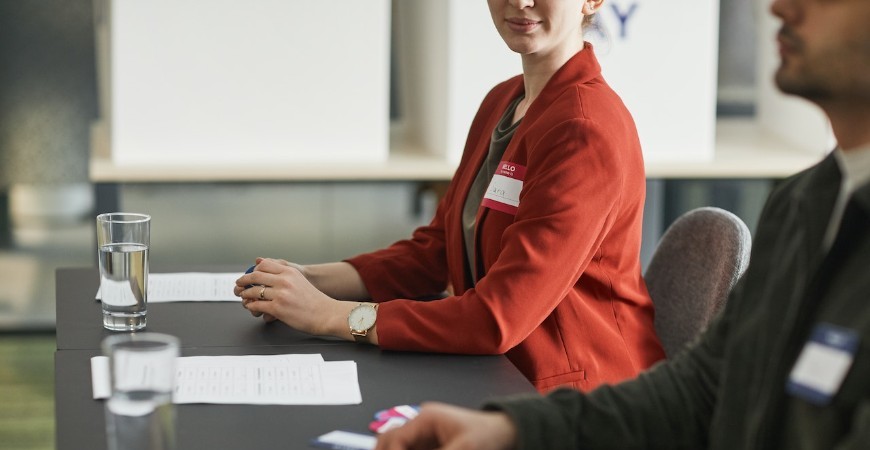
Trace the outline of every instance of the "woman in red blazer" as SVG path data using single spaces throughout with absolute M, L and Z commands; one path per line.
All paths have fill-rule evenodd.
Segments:
M 504 354 L 543 392 L 562 385 L 583 390 L 632 377 L 664 356 L 653 327 L 653 307 L 642 278 L 639 257 L 645 185 L 644 165 L 634 122 L 619 97 L 605 84 L 592 47 L 582 39 L 582 27 L 604 0 L 488 0 L 495 26 L 509 48 L 522 56 L 523 74 L 495 86 L 483 101 L 473 121 L 459 167 L 430 224 L 416 230 L 411 237 L 382 250 L 335 263 L 303 266 L 280 260 L 258 259 L 255 271 L 240 278 L 235 289 L 249 311 L 316 335 L 328 335 L 375 344 L 385 349 L 476 354 Z M 446 291 L 448 297 L 433 301 L 414 300 Z

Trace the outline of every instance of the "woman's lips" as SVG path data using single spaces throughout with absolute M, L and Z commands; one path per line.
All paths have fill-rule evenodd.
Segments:
M 528 33 L 534 31 L 539 25 L 541 21 L 534 21 L 536 20 L 517 18 L 506 19 L 508 26 L 512 31 L 520 33 Z

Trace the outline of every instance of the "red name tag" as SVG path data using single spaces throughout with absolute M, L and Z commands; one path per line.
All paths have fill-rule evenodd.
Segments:
M 502 161 L 492 178 L 482 201 L 482 206 L 512 215 L 516 214 L 519 204 L 519 196 L 522 189 L 523 183 L 525 177 L 526 167 L 507 161 Z

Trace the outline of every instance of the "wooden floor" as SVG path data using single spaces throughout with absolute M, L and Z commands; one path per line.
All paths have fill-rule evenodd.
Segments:
M 0 448 L 7 450 L 17 450 L 54 449 L 54 368 L 53 357 L 56 347 L 54 334 L 0 334 Z

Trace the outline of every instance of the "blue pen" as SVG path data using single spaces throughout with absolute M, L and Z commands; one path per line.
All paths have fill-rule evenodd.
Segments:
M 253 272 L 255 270 L 256 266 L 257 265 L 252 265 L 246 270 L 245 274 L 249 274 Z M 252 285 L 247 285 L 246 288 L 250 288 L 256 285 L 250 284 Z

